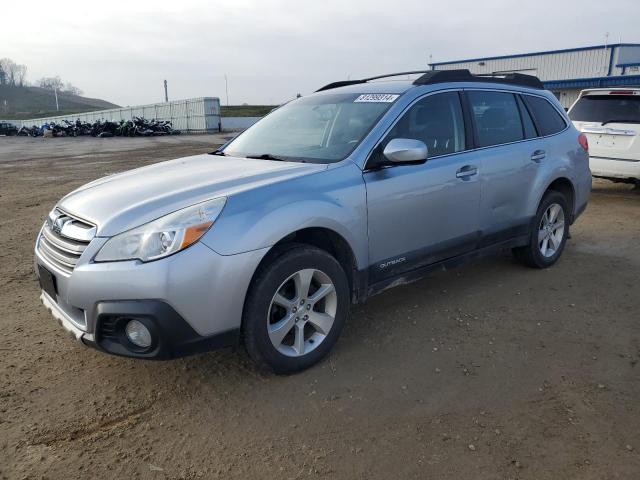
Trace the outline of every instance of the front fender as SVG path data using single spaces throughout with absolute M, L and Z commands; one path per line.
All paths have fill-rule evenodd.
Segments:
M 323 171 L 246 191 L 230 197 L 221 216 L 202 240 L 205 244 L 221 255 L 231 255 L 272 246 L 287 235 L 299 230 L 312 227 L 327 228 L 342 236 L 350 246 L 356 258 L 358 269 L 364 269 L 368 263 L 366 193 L 361 170 L 352 162 L 345 162 Z

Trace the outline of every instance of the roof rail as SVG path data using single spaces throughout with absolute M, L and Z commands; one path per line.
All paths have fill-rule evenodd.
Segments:
M 359 84 L 374 80 L 398 76 L 416 74 L 424 74 L 412 82 L 415 85 L 425 85 L 449 82 L 486 82 L 525 86 L 530 88 L 545 89 L 542 83 L 537 77 L 518 73 L 494 74 L 471 74 L 468 69 L 461 69 L 457 70 L 427 70 L 411 71 L 381 75 L 357 80 L 350 80 L 333 82 L 322 87 L 315 92 L 328 90 L 345 86 Z
M 525 86 L 530 88 L 545 89 L 538 77 L 519 73 L 493 74 L 471 74 L 468 69 L 460 69 L 458 70 L 433 70 L 429 71 L 414 81 L 413 85 L 424 85 L 448 82 L 486 82 Z
M 417 71 L 410 71 L 395 73 L 381 75 L 362 79 L 356 80 L 337 81 L 326 85 L 315 91 L 317 92 L 345 86 L 363 83 L 373 80 L 398 76 L 416 74 L 424 74 L 431 71 L 429 70 L 419 70 Z

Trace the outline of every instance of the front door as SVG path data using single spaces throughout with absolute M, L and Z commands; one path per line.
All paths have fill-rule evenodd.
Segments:
M 465 127 L 459 94 L 455 91 L 428 95 L 411 106 L 400 118 L 372 155 L 373 163 L 389 140 L 396 138 L 409 138 L 424 141 L 429 150 L 429 158 L 424 164 L 400 165 L 379 169 L 365 170 L 364 177 L 367 193 L 370 262 L 370 282 L 372 283 L 474 250 L 479 239 L 479 214 L 481 164 L 476 152 L 466 151 Z

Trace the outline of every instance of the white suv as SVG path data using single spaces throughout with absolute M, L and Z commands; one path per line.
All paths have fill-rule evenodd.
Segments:
M 640 88 L 602 88 L 583 90 L 578 99 L 570 108 L 568 113 L 576 128 L 587 135 L 590 149 L 590 166 L 593 176 L 607 178 L 614 180 L 635 182 L 640 185 Z

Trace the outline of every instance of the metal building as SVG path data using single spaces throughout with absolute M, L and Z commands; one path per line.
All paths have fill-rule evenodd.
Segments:
M 520 73 L 538 76 L 543 82 L 546 88 L 556 95 L 565 108 L 569 107 L 577 98 L 582 89 L 595 87 L 640 86 L 640 44 L 619 43 L 613 44 L 500 56 L 431 63 L 430 67 L 436 70 L 467 69 L 476 74 L 491 74 Z

